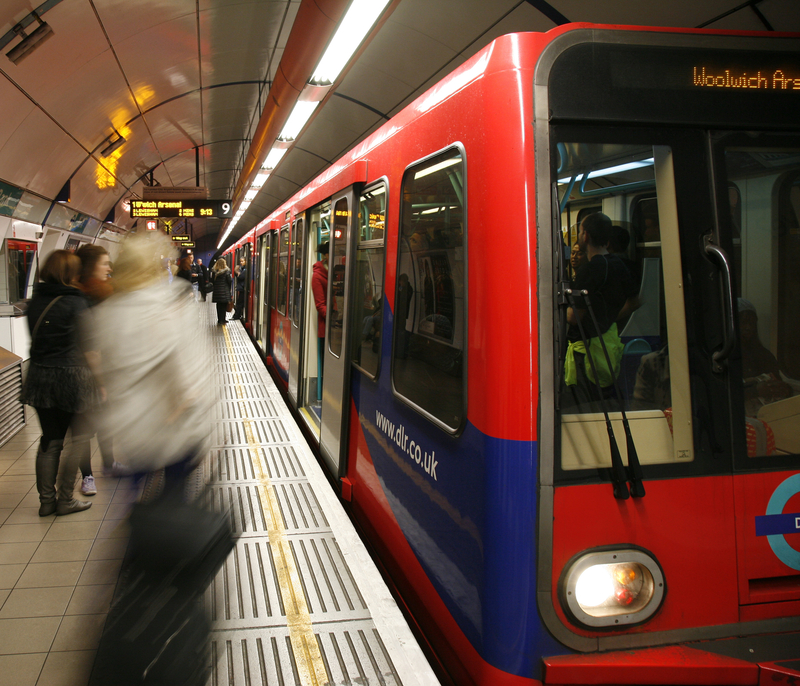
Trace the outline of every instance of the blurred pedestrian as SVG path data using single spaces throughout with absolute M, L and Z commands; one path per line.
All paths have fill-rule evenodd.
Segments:
M 126 239 L 115 263 L 115 293 L 95 309 L 93 332 L 100 364 L 97 370 L 106 387 L 108 408 L 102 415 L 104 428 L 111 433 L 118 459 L 138 474 L 164 470 L 161 495 L 133 505 L 129 521 L 131 536 L 119 593 L 105 626 L 93 676 L 103 684 L 207 684 L 208 666 L 203 658 L 210 631 L 202 601 L 203 594 L 232 547 L 227 513 L 215 514 L 187 500 L 187 480 L 206 453 L 211 399 L 208 390 L 212 366 L 208 328 L 200 325 L 200 312 L 193 302 L 190 282 L 177 277 L 171 285 L 165 282 L 159 256 L 169 250 L 161 236 L 136 234 Z
M 62 455 L 66 433 L 80 415 L 96 403 L 98 391 L 85 355 L 79 344 L 79 319 L 88 307 L 87 299 L 78 287 L 82 264 L 77 256 L 65 250 L 56 250 L 49 255 L 41 268 L 40 277 L 27 311 L 28 324 L 31 335 L 30 364 L 22 392 L 22 402 L 35 407 L 41 424 L 42 434 L 36 458 L 36 483 L 40 501 L 39 516 L 64 515 L 88 509 L 92 503 L 73 499 L 78 456 L 73 450 Z M 61 478 L 57 485 L 60 466 Z
M 191 305 L 190 283 L 179 278 L 170 287 L 163 281 L 158 257 L 165 249 L 159 236 L 135 235 L 126 240 L 115 264 L 115 294 L 95 309 L 93 335 L 99 355 L 99 370 L 107 395 L 107 409 L 102 416 L 102 425 L 111 436 L 120 462 L 138 474 L 165 468 L 165 492 L 180 493 L 185 479 L 200 459 L 207 432 L 207 376 L 211 367 L 204 338 L 206 330 L 197 324 L 198 311 Z

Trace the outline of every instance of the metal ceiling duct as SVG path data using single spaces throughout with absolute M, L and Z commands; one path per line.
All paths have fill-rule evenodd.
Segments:
M 245 190 L 249 188 L 264 158 L 283 128 L 301 92 L 308 81 L 349 5 L 351 0 L 302 0 L 264 107 L 233 194 L 234 208 Z

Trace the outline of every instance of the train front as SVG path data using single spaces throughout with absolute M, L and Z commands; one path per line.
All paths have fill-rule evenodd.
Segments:
M 533 85 L 538 269 L 531 284 L 538 303 L 538 407 L 537 596 L 541 633 L 532 632 L 543 670 L 535 676 L 551 684 L 735 684 L 796 683 L 800 670 L 800 324 L 796 313 L 800 290 L 800 39 L 796 37 L 573 26 L 554 31 L 538 58 Z

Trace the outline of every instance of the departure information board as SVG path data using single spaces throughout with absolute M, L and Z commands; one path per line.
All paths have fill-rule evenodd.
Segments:
M 232 205 L 230 200 L 206 200 L 191 199 L 187 200 L 130 200 L 130 217 L 135 218 L 192 218 L 196 217 L 219 218 L 230 218 L 232 214 Z

